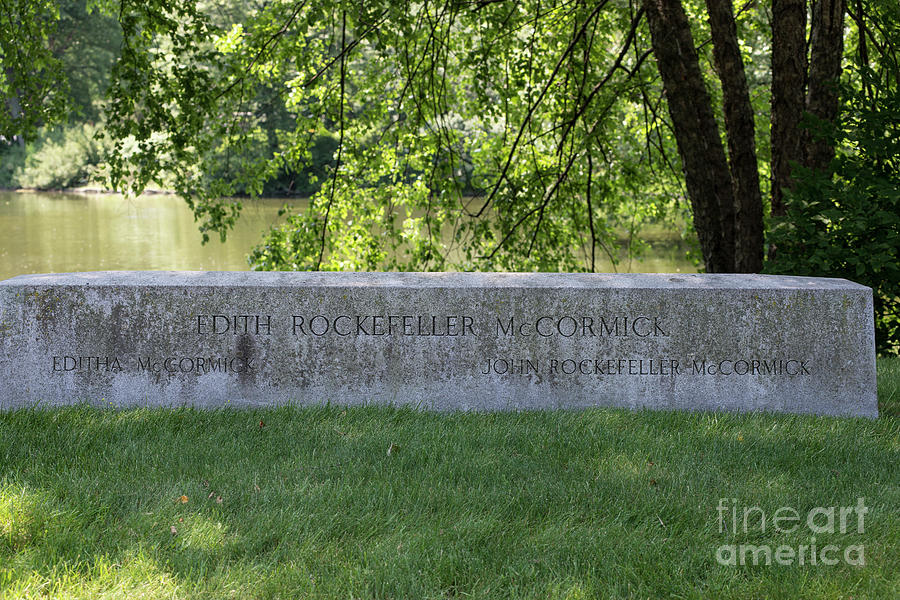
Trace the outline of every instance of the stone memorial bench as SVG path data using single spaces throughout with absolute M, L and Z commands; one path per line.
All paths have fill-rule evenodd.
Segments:
M 440 410 L 501 410 L 612 407 L 693 410 L 769 411 L 877 417 L 872 290 L 841 279 L 751 275 L 657 274 L 193 272 L 99 272 L 21 276 L 0 282 L 0 409 L 89 403 L 118 406 L 195 406 L 199 407 L 342 404 L 393 404 Z

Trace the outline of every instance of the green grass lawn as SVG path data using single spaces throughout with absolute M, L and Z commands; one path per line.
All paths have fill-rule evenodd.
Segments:
M 879 360 L 879 420 L 760 415 L 698 414 L 604 410 L 486 414 L 432 414 L 403 409 L 351 408 L 198 411 L 73 409 L 0 413 L 0 597 L 299 598 L 795 598 L 900 598 L 900 360 Z M 773 564 L 718 564 L 731 544 L 771 547 Z M 859 531 L 858 512 L 849 513 L 846 531 L 827 532 L 828 508 L 856 506 L 864 498 L 864 531 Z M 799 547 L 811 545 L 812 539 L 837 565 L 798 563 Z M 771 521 L 779 509 L 801 515 L 799 527 Z M 782 545 L 796 553 L 790 564 L 776 564 L 774 552 Z M 815 534 L 805 520 L 816 506 L 826 512 L 814 516 Z M 731 508 L 738 510 L 738 532 L 733 531 Z M 746 533 L 741 520 L 744 509 L 751 510 Z M 761 532 L 759 512 L 767 515 L 767 529 Z

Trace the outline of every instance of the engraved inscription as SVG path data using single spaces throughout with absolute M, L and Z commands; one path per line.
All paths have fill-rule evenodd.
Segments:
M 722 375 L 758 375 L 810 375 L 805 361 L 793 359 L 781 359 L 761 360 L 754 359 L 746 360 L 700 361 L 693 361 L 691 369 L 693 374 Z
M 253 370 L 255 366 L 252 359 L 239 356 L 231 357 L 176 357 L 156 358 L 147 356 L 137 358 L 139 370 L 157 373 L 165 372 L 170 373 L 193 373 L 199 375 L 209 373 L 226 372 L 243 373 Z
M 272 315 L 232 315 L 214 314 L 212 315 L 197 315 L 195 332 L 199 334 L 208 334 L 223 335 L 229 333 L 236 335 L 244 334 L 255 335 L 272 335 Z
M 806 361 L 794 359 L 746 359 L 713 361 L 701 360 L 685 361 L 671 358 L 627 359 L 623 358 L 585 359 L 560 358 L 536 359 L 488 358 L 480 364 L 479 373 L 483 375 L 527 375 L 532 373 L 551 375 L 590 375 L 667 376 L 671 377 L 688 375 L 707 376 L 711 375 L 726 376 L 734 375 L 769 376 L 809 376 L 810 372 Z
M 518 321 L 513 315 L 505 319 L 497 318 L 494 331 L 496 336 L 516 336 L 529 337 L 535 335 L 542 337 L 560 336 L 565 337 L 597 337 L 601 336 L 614 337 L 623 337 L 631 335 L 638 337 L 659 336 L 668 337 L 668 333 L 663 328 L 659 317 L 642 316 L 630 317 L 625 315 L 612 317 L 575 316 L 567 315 L 560 317 L 545 315 L 534 321 Z
M 62 372 L 115 371 L 120 371 L 122 368 L 118 357 L 100 356 L 77 356 L 63 355 L 63 356 L 52 356 L 52 370 Z
M 343 337 L 350 336 L 407 336 L 438 337 L 475 336 L 474 326 L 474 317 L 466 315 L 341 315 L 330 317 L 323 315 L 305 316 L 301 315 L 292 315 L 292 335 L 309 335 L 318 336 L 335 335 Z
M 329 336 L 344 338 L 367 336 L 403 337 L 412 336 L 442 338 L 487 336 L 512 341 L 516 338 L 529 338 L 670 337 L 670 329 L 660 316 L 622 314 L 601 316 L 548 314 L 529 321 L 514 315 L 478 319 L 471 315 L 338 314 L 290 315 L 290 319 L 257 314 L 201 314 L 191 317 L 192 332 L 207 336 L 240 336 L 236 355 L 198 356 L 187 353 L 180 356 L 140 356 L 130 359 L 114 356 L 82 356 L 78 354 L 52 356 L 51 371 L 56 372 L 120 371 L 129 369 L 156 374 L 246 374 L 260 369 L 246 347 L 252 336 L 272 336 L 280 324 L 289 325 L 288 332 L 295 337 L 319 338 Z M 791 358 L 764 358 L 698 359 L 689 354 L 688 359 L 667 357 L 623 358 L 595 357 L 490 357 L 476 361 L 477 373 L 487 376 L 537 376 L 538 383 L 546 376 L 659 376 L 663 377 L 706 376 L 810 376 L 810 368 L 806 360 Z
M 670 333 L 660 316 L 640 315 L 591 316 L 587 315 L 543 315 L 534 320 L 522 320 L 514 315 L 510 316 L 478 319 L 472 315 L 414 315 L 392 314 L 370 315 L 350 314 L 328 315 L 324 314 L 302 315 L 291 315 L 289 323 L 291 334 L 295 336 L 400 336 L 445 337 L 492 335 L 497 338 L 514 337 L 629 337 L 669 337 Z M 275 324 L 272 315 L 247 315 L 201 314 L 193 317 L 192 330 L 201 335 L 272 335 Z

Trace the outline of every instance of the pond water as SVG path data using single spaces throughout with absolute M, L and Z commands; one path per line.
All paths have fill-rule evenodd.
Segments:
M 132 199 L 110 194 L 32 193 L 0 192 L 0 279 L 28 273 L 110 270 L 248 270 L 246 256 L 267 230 L 279 220 L 277 213 L 284 201 L 277 199 L 245 202 L 241 217 L 224 244 L 214 235 L 205 246 L 190 209 L 182 199 L 168 195 L 147 195 Z
M 20 274 L 104 270 L 249 270 L 246 256 L 269 228 L 279 222 L 278 211 L 284 203 L 283 199 L 247 200 L 236 226 L 223 245 L 215 235 L 205 246 L 190 209 L 182 199 L 169 195 L 149 195 L 131 199 L 111 194 L 35 193 L 0 192 L 0 280 Z M 689 272 L 697 270 L 684 256 L 685 248 L 676 234 L 665 232 L 652 235 L 653 250 L 641 261 L 619 264 L 619 271 L 650 272 Z M 611 270 L 609 263 L 602 263 L 602 270 Z

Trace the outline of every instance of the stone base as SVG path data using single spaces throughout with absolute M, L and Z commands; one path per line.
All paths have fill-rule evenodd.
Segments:
M 877 417 L 872 289 L 845 280 L 752 275 L 405 273 L 103 272 L 23 276 L 0 282 L 0 409 L 37 405 L 56 406 L 85 402 L 117 406 L 264 406 L 286 404 L 397 404 L 439 410 L 504 410 L 574 408 L 597 406 L 690 410 L 765 411 Z

